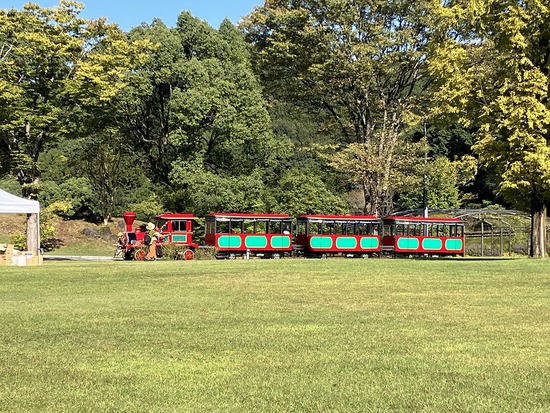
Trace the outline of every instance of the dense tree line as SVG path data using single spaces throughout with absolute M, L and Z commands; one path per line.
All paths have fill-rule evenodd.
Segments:
M 158 19 L 125 32 L 103 20 L 89 21 L 78 17 L 83 6 L 74 1 L 64 0 L 51 9 L 28 4 L 21 10 L 0 10 L 0 185 L 48 204 L 65 200 L 67 217 L 90 216 L 106 220 L 132 208 L 144 219 L 163 211 L 186 211 L 201 216 L 212 211 L 315 213 L 362 213 L 384 215 L 402 209 L 422 208 L 425 184 L 430 208 L 478 207 L 494 201 L 532 211 L 535 236 L 533 255 L 544 255 L 544 226 L 550 191 L 548 124 L 549 9 L 545 2 L 492 1 L 318 0 L 269 0 L 249 14 L 237 28 L 227 20 L 217 29 L 183 11 L 172 29 Z

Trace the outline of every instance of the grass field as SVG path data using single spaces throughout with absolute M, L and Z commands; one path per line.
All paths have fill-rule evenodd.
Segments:
M 508 412 L 550 412 L 550 260 L 475 261 L 461 260 L 317 260 L 149 262 L 48 262 L 40 267 L 5 267 L 0 269 L 0 412 Z

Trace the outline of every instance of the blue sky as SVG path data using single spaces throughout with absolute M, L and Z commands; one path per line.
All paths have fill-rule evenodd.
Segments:
M 150 23 L 154 17 L 159 17 L 169 28 L 174 26 L 181 11 L 188 10 L 194 16 L 209 22 L 214 28 L 218 28 L 223 18 L 229 18 L 233 23 L 237 23 L 243 15 L 250 13 L 256 5 L 263 5 L 264 0 L 80 0 L 85 6 L 82 16 L 88 19 L 93 19 L 101 17 L 107 17 L 109 22 L 118 24 L 123 30 L 127 31 L 143 22 Z M 7 9 L 12 8 L 21 9 L 24 4 L 30 1 L 44 7 L 52 7 L 58 4 L 58 0 L 0 0 L 0 8 Z

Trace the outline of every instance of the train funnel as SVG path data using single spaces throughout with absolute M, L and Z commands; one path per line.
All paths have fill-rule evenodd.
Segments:
M 134 212 L 128 211 L 126 212 L 124 212 L 123 215 L 122 215 L 126 225 L 126 231 L 128 232 L 132 232 L 133 230 L 133 224 L 136 218 L 136 214 Z

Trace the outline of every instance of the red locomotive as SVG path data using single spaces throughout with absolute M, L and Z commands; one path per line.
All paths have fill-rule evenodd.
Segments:
M 195 252 L 199 245 L 193 242 L 193 234 L 192 230 L 193 222 L 196 218 L 191 214 L 181 214 L 167 213 L 156 216 L 156 225 L 154 224 L 155 229 L 160 235 L 157 245 L 157 255 L 162 256 L 162 247 L 168 245 L 176 245 L 181 247 L 181 253 L 176 256 L 182 259 L 189 260 L 194 258 Z M 136 216 L 135 212 L 124 212 L 123 217 L 126 224 L 126 231 L 124 237 L 124 260 L 145 260 L 147 247 L 144 241 L 147 231 L 145 225 L 133 227 Z

